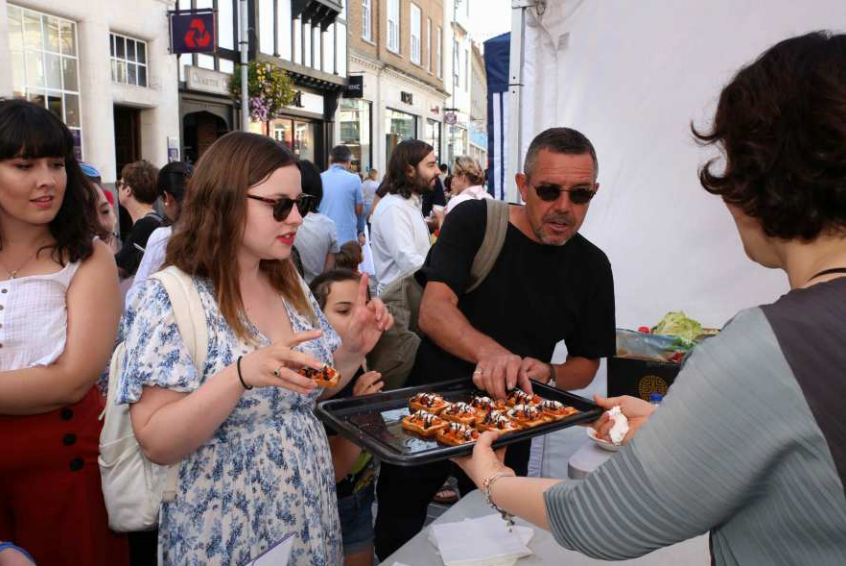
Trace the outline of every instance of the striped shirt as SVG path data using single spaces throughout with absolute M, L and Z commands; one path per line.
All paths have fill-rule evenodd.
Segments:
M 560 483 L 546 491 L 545 500 L 552 531 L 560 545 L 597 558 L 611 560 L 629 559 L 710 531 L 712 559 L 715 564 L 846 565 L 846 410 L 842 405 L 846 397 L 846 277 L 788 293 L 774 304 L 741 312 L 719 335 L 698 346 L 688 358 L 669 395 L 628 446 L 584 481 Z

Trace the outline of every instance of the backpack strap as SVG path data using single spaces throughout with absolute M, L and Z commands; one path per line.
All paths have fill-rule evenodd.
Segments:
M 509 223 L 509 206 L 507 202 L 494 199 L 484 199 L 486 204 L 487 216 L 483 241 L 475 256 L 470 273 L 470 284 L 465 293 L 469 293 L 475 290 L 485 279 L 492 269 L 503 247 Z
M 179 333 L 191 356 L 197 371 L 202 373 L 207 355 L 209 337 L 204 310 L 200 296 L 191 277 L 176 267 L 170 266 L 154 274 L 149 278 L 158 280 L 164 287 L 170 299 Z M 168 502 L 173 500 L 176 494 L 179 468 L 180 464 L 173 464 L 168 467 L 164 490 L 162 496 L 162 501 Z

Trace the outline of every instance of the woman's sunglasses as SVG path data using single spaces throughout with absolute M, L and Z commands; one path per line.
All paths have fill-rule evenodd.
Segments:
M 569 198 L 572 203 L 577 205 L 586 204 L 594 197 L 596 191 L 581 187 L 570 189 L 565 189 L 552 185 L 542 185 L 534 188 L 540 200 L 547 202 L 553 202 L 557 200 L 562 192 L 568 193 Z
M 315 201 L 315 196 L 302 193 L 294 199 L 283 197 L 279 199 L 271 199 L 254 195 L 246 194 L 247 198 L 266 203 L 273 207 L 273 216 L 276 221 L 281 222 L 286 220 L 296 203 L 299 213 L 303 217 L 313 210 Z

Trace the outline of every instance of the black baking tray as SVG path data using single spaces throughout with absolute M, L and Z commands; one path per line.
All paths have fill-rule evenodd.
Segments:
M 488 395 L 476 389 L 470 377 L 402 389 L 366 396 L 353 397 L 319 402 L 314 413 L 328 426 L 344 437 L 365 449 L 375 456 L 388 463 L 401 466 L 413 466 L 471 454 L 475 442 L 457 446 L 445 446 L 438 443 L 406 432 L 401 425 L 401 419 L 409 414 L 408 400 L 419 392 L 439 393 L 449 402 L 468 401 L 473 395 Z M 555 400 L 576 408 L 581 412 L 565 419 L 504 435 L 494 443 L 494 447 L 500 447 L 582 423 L 596 420 L 602 413 L 602 409 L 585 398 L 538 383 L 532 382 L 533 392 L 545 399 Z

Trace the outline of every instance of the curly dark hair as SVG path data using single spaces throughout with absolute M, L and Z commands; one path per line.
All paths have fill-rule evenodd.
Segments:
M 410 198 L 417 188 L 416 177 L 409 177 L 406 167 L 410 166 L 416 169 L 420 162 L 424 160 L 428 154 L 434 151 L 433 147 L 424 141 L 411 139 L 401 142 L 394 149 L 387 167 L 387 171 L 380 187 L 384 186 L 387 193 L 397 194 L 406 199 Z
M 159 196 L 157 188 L 159 170 L 152 164 L 145 160 L 140 160 L 124 166 L 121 172 L 121 177 L 124 183 L 128 185 L 131 189 L 133 197 L 138 201 L 145 204 L 152 205 Z
M 98 196 L 92 184 L 86 179 L 74 155 L 74 141 L 70 130 L 51 112 L 42 106 L 20 99 L 0 100 L 0 161 L 16 158 L 33 159 L 46 158 L 60 158 L 64 159 L 67 182 L 62 203 L 56 216 L 48 225 L 49 231 L 56 243 L 43 249 L 52 249 L 52 258 L 61 265 L 70 262 L 85 261 L 94 251 L 93 237 L 104 233 L 97 214 Z M 0 249 L 3 243 L 0 238 Z
M 723 173 L 714 172 L 718 159 L 709 160 L 699 171 L 700 183 L 709 192 L 722 197 L 725 202 L 740 207 L 744 213 L 759 220 L 766 236 L 811 241 L 824 232 L 846 233 L 846 35 L 820 31 L 785 40 L 768 49 L 756 61 L 742 69 L 722 91 L 712 129 L 702 133 L 691 124 L 692 133 L 702 145 L 718 145 L 726 155 Z

